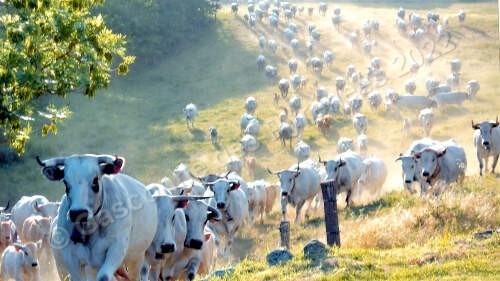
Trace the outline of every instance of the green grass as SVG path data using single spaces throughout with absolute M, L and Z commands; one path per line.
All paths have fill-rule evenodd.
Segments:
M 417 47 L 398 35 L 393 24 L 399 2 L 370 5 L 340 2 L 345 21 L 342 31 L 333 30 L 329 16 L 310 18 L 306 15 L 296 20 L 302 31 L 298 38 L 304 43 L 307 22 L 314 22 L 323 34 L 313 54 L 320 57 L 324 49 L 331 48 L 337 56 L 332 66 L 317 77 L 305 69 L 306 53 L 294 54 L 282 39 L 281 32 L 274 32 L 261 24 L 251 31 L 239 17 L 233 17 L 226 5 L 218 15 L 218 23 L 195 40 L 182 46 L 176 55 L 148 69 L 132 69 L 128 76 L 114 79 L 109 89 L 101 91 L 93 101 L 76 95 L 67 101 L 51 100 L 57 103 L 68 102 L 75 114 L 61 126 L 57 136 L 44 138 L 33 136 L 26 154 L 17 161 L 0 165 L 0 202 L 13 201 L 26 194 L 44 194 L 53 200 L 59 199 L 65 188 L 43 178 L 34 157 L 46 158 L 81 153 L 102 153 L 123 155 L 126 159 L 125 172 L 146 183 L 156 182 L 165 176 L 170 176 L 174 167 L 182 160 L 197 174 L 221 173 L 229 154 L 240 155 L 239 121 L 246 97 L 253 96 L 259 101 L 256 116 L 262 123 L 259 139 L 262 145 L 255 155 L 258 167 L 255 179 L 264 178 L 274 183 L 278 178 L 267 174 L 265 168 L 276 170 L 287 168 L 296 162 L 291 149 L 281 147 L 274 134 L 279 124 L 278 113 L 288 103 L 283 99 L 277 107 L 273 102 L 273 93 L 278 92 L 276 81 L 270 83 L 256 68 L 256 57 L 262 52 L 271 63 L 278 66 L 279 77 L 288 77 L 287 59 L 295 56 L 299 62 L 299 73 L 309 78 L 308 86 L 297 94 L 303 98 L 303 109 L 309 117 L 309 106 L 314 97 L 313 81 L 333 92 L 335 76 L 342 74 L 351 63 L 364 72 L 371 58 L 346 43 L 348 31 L 360 28 L 363 18 L 376 17 L 382 26 L 372 55 L 382 57 L 384 68 L 390 79 L 380 92 L 390 87 L 402 93 L 404 81 L 411 76 L 400 77 L 401 66 L 393 63 L 395 58 L 405 55 Z M 498 8 L 496 3 L 453 4 L 448 1 L 412 2 L 407 7 L 420 7 L 419 14 L 423 15 L 434 6 L 439 14 L 450 16 L 450 30 L 458 48 L 429 65 L 425 64 L 415 76 L 418 94 L 425 94 L 424 81 L 430 75 L 443 81 L 449 72 L 448 62 L 455 58 L 462 58 L 462 89 L 468 80 L 477 79 L 482 84 L 476 100 L 464 103 L 463 110 L 451 106 L 443 111 L 435 110 L 436 124 L 432 131 L 432 138 L 443 140 L 453 137 L 465 148 L 468 164 L 466 181 L 438 199 L 422 198 L 402 192 L 400 166 L 393 160 L 415 139 L 423 136 L 414 111 L 401 113 L 413 120 L 414 126 L 408 138 L 401 135 L 401 120 L 391 113 L 381 111 L 374 113 L 365 105 L 362 111 L 369 119 L 369 154 L 383 158 L 389 171 L 384 195 L 349 209 L 344 208 L 339 198 L 342 247 L 330 249 L 329 256 L 338 258 L 339 269 L 325 272 L 303 259 L 302 248 L 312 238 L 324 240 L 324 226 L 321 211 L 314 211 L 310 219 L 298 225 L 291 224 L 292 251 L 296 258 L 284 266 L 267 267 L 264 255 L 279 245 L 278 227 L 281 216 L 277 207 L 265 221 L 265 225 L 246 226 L 240 231 L 233 249 L 233 260 L 239 262 L 232 280 L 496 280 L 499 275 L 499 234 L 480 242 L 472 238 L 475 232 L 500 226 L 498 180 L 495 174 L 478 179 L 478 166 L 472 141 L 471 120 L 494 119 L 500 107 L 498 57 Z M 349 118 L 336 117 L 332 128 L 324 135 L 312 124 L 305 129 L 304 138 L 312 147 L 314 158 L 319 153 L 323 159 L 335 157 L 337 137 L 341 136 L 356 137 Z M 195 103 L 199 110 L 194 129 L 187 130 L 181 109 L 189 102 Z M 257 38 L 262 34 L 276 39 L 279 47 L 276 54 L 259 50 Z M 213 124 L 220 128 L 220 146 L 211 146 L 207 129 Z M 467 19 L 462 27 L 454 16 L 459 9 L 466 9 Z M 289 208 L 289 219 L 294 216 L 294 208 Z M 244 169 L 243 178 L 253 180 Z M 438 45 L 438 51 L 445 51 L 445 45 Z M 219 263 L 217 269 L 227 266 Z

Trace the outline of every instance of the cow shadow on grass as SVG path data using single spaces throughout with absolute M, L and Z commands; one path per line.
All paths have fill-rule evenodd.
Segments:
M 205 140 L 205 134 L 203 130 L 196 128 L 192 128 L 189 130 L 192 135 L 193 135 L 195 141 L 201 142 Z

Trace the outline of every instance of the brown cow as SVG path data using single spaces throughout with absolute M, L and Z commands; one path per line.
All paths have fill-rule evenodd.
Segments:
M 333 119 L 331 115 L 327 114 L 328 115 L 325 115 L 320 118 L 318 118 L 317 123 L 318 129 L 319 127 L 320 132 L 325 133 L 327 129 L 329 129 L 331 126 Z
M 2 253 L 6 247 L 7 247 L 13 243 L 13 225 L 12 221 L 2 221 L 0 224 L 0 253 Z
M 30 216 L 24 221 L 20 238 L 23 243 L 30 242 L 35 242 L 42 241 L 39 253 L 40 257 L 44 256 L 44 260 L 47 260 L 50 250 L 49 238 L 50 232 L 51 220 L 49 217 L 37 216 Z
M 256 158 L 254 157 L 246 157 L 244 163 L 246 167 L 248 170 L 249 174 L 251 177 L 255 177 L 256 165 Z

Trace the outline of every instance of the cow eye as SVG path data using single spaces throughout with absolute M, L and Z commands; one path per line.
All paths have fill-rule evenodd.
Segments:
M 189 217 L 186 213 L 185 218 L 187 223 L 189 221 Z
M 99 186 L 98 179 L 99 178 L 95 177 L 92 183 L 91 189 L 92 187 L 93 192 L 97 193 L 99 190 Z
M 335 167 L 334 171 L 337 171 L 338 169 L 338 167 Z
M 64 181 L 63 179 L 63 182 L 65 186 L 65 191 L 67 195 L 69 193 L 69 189 L 68 184 L 65 179 Z

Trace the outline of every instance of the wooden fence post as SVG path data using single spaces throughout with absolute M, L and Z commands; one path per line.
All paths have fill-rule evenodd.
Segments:
M 284 249 L 289 249 L 290 233 L 290 225 L 289 221 L 282 221 L 279 226 L 281 241 L 281 247 L 286 248 Z
M 322 182 L 321 186 L 323 197 L 324 204 L 325 222 L 327 240 L 327 244 L 330 246 L 335 245 L 340 247 L 340 236 L 338 216 L 337 207 L 336 192 L 333 180 L 327 182 Z

